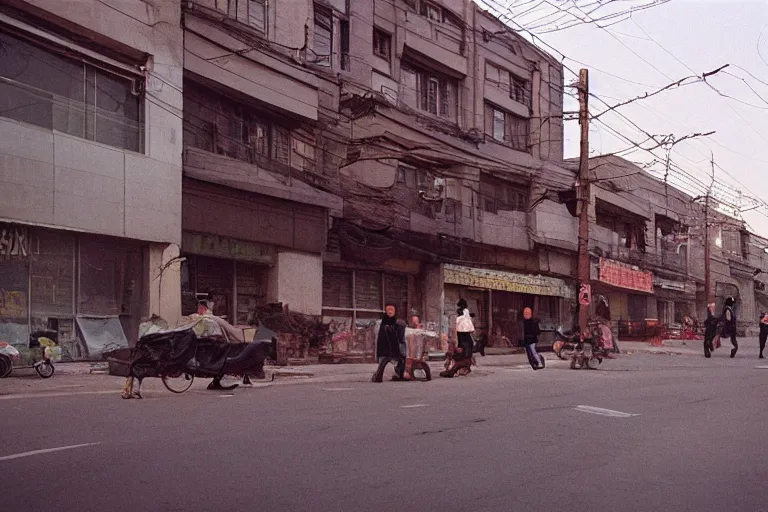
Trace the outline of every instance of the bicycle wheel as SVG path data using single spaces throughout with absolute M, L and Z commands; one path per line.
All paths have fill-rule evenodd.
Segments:
M 55 371 L 54 365 L 50 361 L 46 361 L 41 364 L 34 367 L 36 371 L 40 377 L 45 379 L 49 378 L 53 376 Z
M 193 374 L 177 372 L 177 373 L 167 374 L 161 375 L 161 380 L 166 388 L 173 393 L 180 394 L 188 390 L 192 385 L 194 381 L 194 376 Z

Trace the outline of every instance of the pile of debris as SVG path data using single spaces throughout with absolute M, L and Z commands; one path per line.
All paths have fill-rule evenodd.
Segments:
M 287 304 L 276 303 L 257 308 L 255 314 L 259 324 L 278 334 L 291 334 L 307 343 L 309 348 L 316 348 L 326 343 L 330 336 L 330 324 L 323 323 L 321 318 L 290 311 Z

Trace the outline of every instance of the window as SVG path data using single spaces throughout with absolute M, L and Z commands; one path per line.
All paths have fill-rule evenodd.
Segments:
M 121 76 L 104 70 L 103 65 L 93 66 L 89 63 L 60 55 L 6 33 L 0 33 L 0 116 L 46 128 L 128 150 L 139 152 L 143 150 L 143 108 L 140 79 Z
M 442 9 L 438 6 L 427 2 L 422 2 L 421 7 L 420 14 L 426 17 L 432 21 L 441 22 L 443 21 Z
M 408 305 L 408 275 L 393 274 L 371 271 L 325 268 L 323 274 L 323 313 L 336 315 L 354 313 L 357 317 L 366 316 L 372 313 L 378 316 L 386 303 L 393 303 L 397 306 L 400 317 L 405 319 Z
M 315 64 L 330 67 L 332 62 L 333 18 L 330 11 L 315 4 L 314 11 L 314 44 L 313 48 L 316 59 Z
M 349 71 L 350 69 L 350 44 L 349 25 L 349 21 L 345 20 L 340 20 L 340 66 L 342 70 Z
M 524 105 L 530 108 L 530 82 L 523 78 L 517 76 L 512 73 L 489 62 L 486 62 L 486 80 L 495 86 L 509 94 L 509 97 L 515 101 Z
M 378 29 L 374 28 L 373 35 L 373 54 L 389 62 L 391 59 L 391 35 Z
M 420 2 L 416 0 L 407 1 L 405 2 L 415 10 L 418 10 L 419 14 L 434 22 L 448 24 L 461 29 L 462 24 L 460 19 L 455 16 L 454 14 L 438 5 L 422 0 Z
M 482 173 L 480 181 L 480 205 L 483 210 L 487 212 L 496 214 L 500 211 L 527 211 L 528 195 L 528 186 L 515 184 L 486 175 Z
M 249 25 L 263 32 L 266 32 L 267 6 L 267 0 L 249 0 L 248 5 L 248 21 Z
M 308 145 L 309 149 L 303 148 L 300 143 L 287 127 L 280 125 L 265 113 L 252 108 L 212 90 L 186 80 L 184 86 L 184 145 L 223 155 L 251 163 L 270 161 L 305 169 L 307 159 L 314 161 L 314 146 Z
M 430 186 L 430 176 L 428 172 L 422 169 L 418 169 L 399 164 L 398 169 L 398 183 L 403 185 L 412 190 L 427 190 Z
M 404 65 L 401 71 L 401 91 L 404 103 L 410 106 L 431 114 L 454 121 L 457 120 L 458 105 L 457 101 L 458 81 L 430 71 L 420 70 Z
M 517 150 L 529 152 L 529 120 L 512 114 L 489 104 L 486 107 L 486 134 L 490 136 L 495 140 L 506 144 Z

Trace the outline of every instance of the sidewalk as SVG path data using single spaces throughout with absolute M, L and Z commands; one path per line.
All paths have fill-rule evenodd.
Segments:
M 57 363 L 54 378 L 40 379 L 32 369 L 15 369 L 10 378 L 0 379 L 0 399 L 9 399 L 19 395 L 40 394 L 54 395 L 99 394 L 120 393 L 125 378 L 106 375 L 106 363 L 79 363 Z M 286 367 L 266 366 L 267 381 L 254 381 L 254 387 L 309 383 L 329 384 L 338 383 L 367 382 L 376 368 L 376 364 L 317 364 L 306 366 Z M 665 340 L 660 348 L 645 342 L 618 342 L 622 352 L 619 357 L 630 357 L 641 354 L 702 356 L 702 341 Z M 472 372 L 477 375 L 489 375 L 500 371 L 529 368 L 525 353 L 476 356 L 478 365 Z M 756 337 L 739 339 L 741 350 L 757 353 L 758 342 Z M 144 384 L 146 390 L 163 389 L 159 379 L 147 379 Z M 434 379 L 443 368 L 443 363 L 439 361 L 430 363 Z M 208 379 L 198 379 L 192 389 L 204 389 Z M 542 352 L 548 360 L 557 360 L 551 352 Z M 730 344 L 726 342 L 721 350 L 729 350 Z

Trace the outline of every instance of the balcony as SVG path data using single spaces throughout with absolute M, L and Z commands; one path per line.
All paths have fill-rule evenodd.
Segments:
M 464 54 L 464 38 L 463 29 L 448 23 L 444 23 L 431 20 L 412 12 L 407 12 L 405 47 L 417 53 L 443 65 L 454 73 L 463 76 L 467 76 L 468 66 L 467 60 Z

